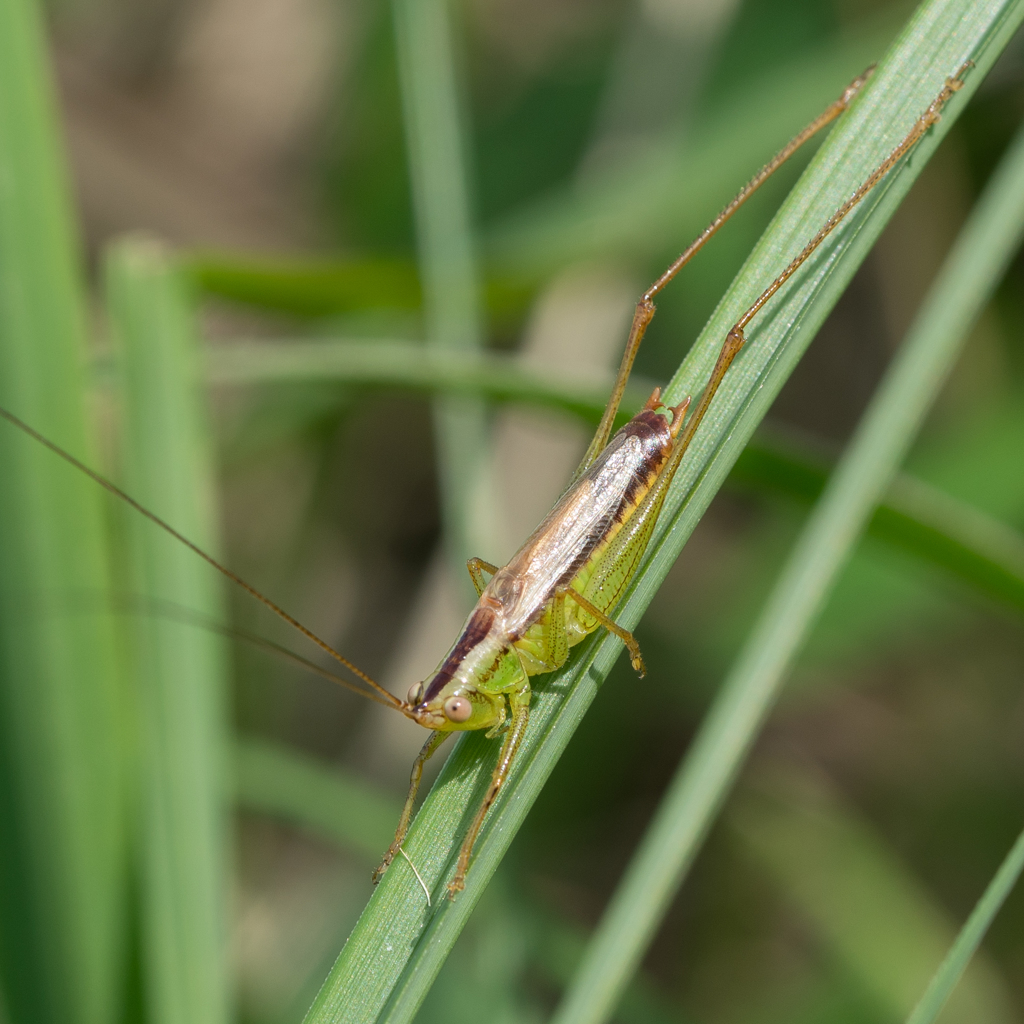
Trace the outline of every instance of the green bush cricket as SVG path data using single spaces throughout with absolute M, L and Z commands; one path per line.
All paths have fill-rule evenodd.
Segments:
M 486 730 L 489 737 L 504 736 L 489 785 L 463 841 L 448 891 L 452 899 L 463 888 L 477 834 L 512 765 L 529 720 L 530 676 L 554 671 L 565 663 L 570 648 L 601 626 L 618 636 L 629 651 L 632 665 L 641 677 L 645 670 L 636 640 L 611 617 L 621 597 L 640 566 L 672 480 L 718 388 L 743 345 L 746 326 L 855 207 L 904 158 L 937 120 L 945 103 L 961 86 L 966 64 L 947 83 L 904 138 L 737 321 L 727 335 L 699 403 L 688 417 L 689 399 L 673 407 L 664 406 L 657 387 L 643 409 L 613 436 L 612 429 L 637 351 L 655 311 L 654 299 L 758 187 L 806 141 L 844 112 L 870 76 L 870 68 L 772 159 L 642 296 L 638 303 L 612 394 L 590 446 L 562 498 L 506 566 L 500 568 L 475 557 L 468 565 L 479 599 L 452 648 L 432 675 L 411 687 L 406 701 L 395 697 L 277 605 L 108 480 L 35 431 L 11 412 L 0 409 L 1 415 L 150 519 L 264 604 L 356 676 L 357 684 L 265 641 L 256 641 L 402 714 L 431 731 L 414 763 L 408 796 L 393 841 L 373 877 L 376 882 L 400 852 L 408 829 L 424 764 L 453 731 Z

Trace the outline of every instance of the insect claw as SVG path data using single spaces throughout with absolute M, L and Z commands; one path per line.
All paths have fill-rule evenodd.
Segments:
M 392 848 L 387 851 L 381 863 L 374 871 L 371 877 L 372 884 L 376 887 L 384 876 L 394 859 L 396 851 Z M 404 851 L 399 847 L 397 852 L 404 853 Z
M 457 876 L 447 885 L 447 896 L 450 901 L 454 901 L 458 893 L 463 891 L 465 887 L 464 877 Z
M 643 679 L 646 674 L 646 667 L 639 647 L 634 638 L 627 642 L 627 647 L 629 654 L 632 668 L 637 672 L 639 678 Z

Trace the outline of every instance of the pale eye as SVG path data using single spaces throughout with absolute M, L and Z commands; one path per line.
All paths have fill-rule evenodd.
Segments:
M 419 704 L 422 698 L 423 690 L 423 684 L 420 681 L 411 687 L 408 693 L 408 703 L 414 706 Z
M 444 705 L 444 712 L 447 718 L 452 721 L 457 723 L 466 721 L 471 715 L 472 709 L 470 701 L 464 697 L 458 696 L 453 696 L 446 701 Z

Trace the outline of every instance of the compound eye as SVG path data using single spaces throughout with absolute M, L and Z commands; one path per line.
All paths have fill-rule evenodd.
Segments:
M 453 696 L 446 701 L 443 707 L 444 713 L 449 720 L 458 723 L 464 722 L 470 718 L 472 711 L 472 707 L 470 702 L 467 698 L 459 696 Z
M 419 704 L 422 698 L 423 692 L 423 686 L 422 682 L 418 682 L 411 687 L 408 693 L 408 704 L 415 706 Z

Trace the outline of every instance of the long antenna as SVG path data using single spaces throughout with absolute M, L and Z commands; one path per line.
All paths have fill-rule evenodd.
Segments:
M 394 707 L 392 701 L 385 701 L 374 692 L 366 690 L 354 682 L 327 669 L 283 645 L 237 626 L 229 626 L 199 612 L 170 600 L 135 594 L 114 594 L 109 597 L 116 610 L 127 609 L 137 614 L 141 613 L 169 619 L 234 640 L 238 640 L 299 666 L 322 678 L 329 680 L 365 698 L 389 707 Z
M 157 515 L 138 502 L 118 486 L 33 428 L 7 409 L 0 407 L 0 416 L 90 478 L 110 493 L 124 501 L 134 509 L 187 547 L 223 575 L 246 591 L 369 686 L 379 696 L 372 699 L 403 712 L 406 705 L 274 602 L 202 549 Z M 273 648 L 272 642 L 267 641 L 266 646 Z M 356 689 L 368 697 L 369 693 Z

